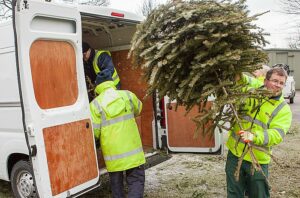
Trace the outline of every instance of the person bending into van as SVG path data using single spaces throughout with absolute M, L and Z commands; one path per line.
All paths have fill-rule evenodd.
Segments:
M 262 68 L 254 71 L 253 74 L 255 77 L 255 78 L 259 80 L 263 83 L 265 79 L 266 74 L 270 68 L 269 66 L 265 65 L 263 65 Z
M 96 76 L 96 91 L 98 96 L 90 103 L 90 108 L 93 125 L 95 139 L 100 141 L 100 143 L 106 167 L 109 174 L 112 193 L 114 198 L 121 198 L 125 197 L 123 182 L 123 171 L 126 175 L 126 182 L 128 186 L 128 198 L 143 198 L 145 178 L 145 172 L 144 168 L 145 160 L 142 144 L 135 118 L 135 117 L 139 115 L 142 109 L 142 102 L 138 99 L 134 93 L 126 90 L 117 90 L 112 80 L 110 70 L 104 69 Z
M 96 50 L 91 47 L 88 43 L 84 42 L 82 44 L 83 61 L 84 60 L 85 73 L 91 80 L 94 83 L 96 79 L 96 75 L 101 71 L 105 69 L 107 69 L 111 72 L 113 81 L 116 88 L 120 89 L 121 85 L 120 83 L 120 79 L 116 70 L 113 63 L 110 52 L 105 50 Z
M 264 99 L 258 108 L 256 106 L 258 103 L 257 99 L 252 98 L 247 100 L 244 108 L 246 115 L 241 118 L 241 125 L 244 130 L 241 129 L 237 123 L 233 127 L 229 132 L 229 137 L 226 145 L 229 149 L 226 164 L 227 196 L 229 198 L 235 198 L 244 197 L 245 191 L 249 193 L 249 198 L 266 198 L 270 197 L 268 184 L 265 177 L 268 177 L 268 165 L 270 162 L 270 156 L 266 153 L 253 148 L 253 152 L 259 164 L 261 165 L 264 175 L 260 172 L 253 170 L 251 159 L 249 152 L 244 157 L 239 174 L 240 176 L 238 181 L 235 180 L 235 172 L 238 164 L 239 158 L 244 151 L 246 142 L 263 148 L 271 154 L 271 148 L 283 141 L 283 139 L 290 127 L 292 118 L 292 114 L 289 105 L 287 104 L 282 96 L 282 90 L 287 78 L 287 74 L 283 68 L 272 68 L 267 73 L 264 82 L 264 87 L 274 93 L 272 97 Z M 240 80 L 249 84 L 249 88 L 256 88 L 260 81 L 253 78 L 251 83 L 247 80 L 250 78 L 243 76 Z

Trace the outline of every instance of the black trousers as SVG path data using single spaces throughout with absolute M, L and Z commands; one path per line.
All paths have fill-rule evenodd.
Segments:
M 142 198 L 143 196 L 144 190 L 145 176 L 145 172 L 144 165 L 141 165 L 141 166 L 126 170 L 125 172 L 126 174 L 126 181 L 128 188 L 128 198 Z M 120 171 L 116 172 L 109 172 L 112 194 L 113 198 L 125 198 L 124 188 L 123 181 L 124 174 L 122 173 L 125 171 Z

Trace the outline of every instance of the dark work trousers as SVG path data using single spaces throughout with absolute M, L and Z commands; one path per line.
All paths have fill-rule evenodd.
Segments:
M 135 168 L 129 169 L 125 171 L 126 175 L 126 181 L 128 188 L 128 198 L 142 198 L 143 196 L 144 191 L 145 175 L 144 165 Z M 109 172 L 112 194 L 113 198 L 125 198 L 124 188 L 123 181 L 123 171 L 120 171 L 116 172 Z
M 270 196 L 269 192 L 269 188 L 265 177 L 268 177 L 268 164 L 261 164 L 262 169 L 265 175 L 264 176 L 261 172 L 255 171 L 252 176 L 252 163 L 244 160 L 242 163 L 240 171 L 240 177 L 238 181 L 236 181 L 234 174 L 236 170 L 238 162 L 238 158 L 229 151 L 227 156 L 226 167 L 227 194 L 227 198 L 243 198 L 245 195 L 245 191 L 247 191 L 249 198 L 269 198 Z

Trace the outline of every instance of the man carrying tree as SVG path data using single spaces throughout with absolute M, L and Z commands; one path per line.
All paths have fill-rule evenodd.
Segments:
M 261 102 L 254 98 L 248 98 L 243 109 L 246 113 L 241 118 L 240 126 L 238 123 L 234 124 L 229 134 L 229 138 L 226 144 L 229 150 L 227 158 L 226 167 L 227 193 L 227 198 L 235 198 L 244 197 L 246 191 L 248 192 L 250 198 L 263 198 L 270 197 L 267 177 L 268 179 L 268 165 L 270 161 L 271 147 L 280 143 L 291 126 L 292 114 L 289 105 L 287 104 L 282 96 L 282 90 L 285 84 L 288 75 L 284 69 L 276 67 L 269 70 L 266 75 L 263 86 L 272 93 L 271 97 L 263 99 Z M 259 88 L 261 84 L 259 80 L 252 78 L 250 83 L 249 77 L 241 76 L 243 78 L 238 81 L 243 81 L 253 88 Z M 254 170 L 253 163 L 259 164 L 262 170 Z M 239 160 L 242 155 L 240 169 L 237 169 Z M 248 147 L 252 147 L 252 150 L 244 149 Z M 253 153 L 254 157 L 250 155 Z M 251 89 L 246 88 L 250 91 Z

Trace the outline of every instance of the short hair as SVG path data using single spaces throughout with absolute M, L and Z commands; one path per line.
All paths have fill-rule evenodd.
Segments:
M 269 70 L 268 71 L 266 74 L 266 79 L 269 80 L 270 80 L 270 79 L 272 75 L 273 74 L 275 73 L 280 76 L 284 76 L 286 80 L 288 76 L 286 70 L 285 72 L 284 68 L 280 67 L 274 67 Z

